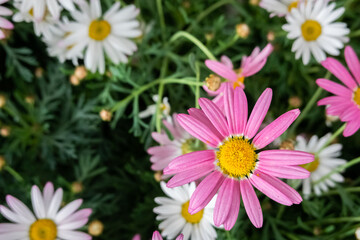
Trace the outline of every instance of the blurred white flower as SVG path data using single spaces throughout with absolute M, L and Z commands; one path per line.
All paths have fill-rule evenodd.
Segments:
M 156 104 L 159 98 L 158 95 L 153 95 L 153 97 L 152 98 L 155 103 L 155 104 L 149 105 L 146 109 L 146 110 L 139 112 L 139 117 L 142 118 L 146 118 L 155 114 L 156 114 Z M 171 108 L 169 102 L 168 104 L 168 99 L 169 98 L 165 97 L 162 99 L 162 103 L 160 105 L 160 110 L 162 114 L 162 116 L 168 120 L 170 123 L 171 121 L 170 112 Z

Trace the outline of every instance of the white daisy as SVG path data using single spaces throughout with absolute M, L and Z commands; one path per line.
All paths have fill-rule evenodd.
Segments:
M 74 57 L 85 49 L 85 67 L 95 73 L 97 69 L 101 73 L 105 73 L 105 61 L 104 52 L 110 58 L 113 63 L 117 64 L 121 62 L 128 62 L 127 55 L 132 55 L 137 49 L 136 44 L 127 38 L 133 38 L 141 35 L 141 31 L 139 27 L 139 21 L 136 20 L 136 16 L 139 14 L 139 10 L 133 5 L 127 6 L 120 10 L 120 3 L 116 2 L 104 15 L 102 14 L 101 5 L 99 0 L 90 0 L 90 6 L 87 2 L 79 3 L 80 11 L 76 10 L 70 13 L 75 21 L 65 25 L 64 31 L 69 33 L 62 42 L 63 47 L 72 47 L 67 55 L 68 59 Z
M 155 103 L 148 106 L 147 106 L 146 110 L 139 112 L 139 118 L 146 118 L 151 116 L 155 114 L 156 112 L 156 104 L 158 100 L 158 95 L 153 95 L 152 98 Z M 162 112 L 162 116 L 171 122 L 170 113 L 171 108 L 167 97 L 164 97 L 161 104 L 160 105 L 160 111 Z
M 330 145 L 319 151 L 330 138 L 332 134 L 328 134 L 319 139 L 315 135 L 307 142 L 305 138 L 301 136 L 296 137 L 297 142 L 295 146 L 295 150 L 303 151 L 315 154 L 315 160 L 308 164 L 302 166 L 312 173 L 309 178 L 303 180 L 303 192 L 305 196 L 309 196 L 311 192 L 311 185 L 313 185 L 313 188 L 316 195 L 320 195 L 322 191 L 323 192 L 327 192 L 329 187 L 334 187 L 336 182 L 342 182 L 345 180 L 341 174 L 337 173 L 332 174 L 330 177 L 322 181 L 315 185 L 313 183 L 329 173 L 335 168 L 341 165 L 346 163 L 346 160 L 338 158 L 341 154 L 342 145 L 338 143 Z
M 346 23 L 339 22 L 335 22 L 345 11 L 344 7 L 334 10 L 336 5 L 334 2 L 329 4 L 327 0 L 319 0 L 317 1 L 308 1 L 305 5 L 305 2 L 299 4 L 298 8 L 292 9 L 291 13 L 286 16 L 287 24 L 283 25 L 283 29 L 288 32 L 287 38 L 292 39 L 296 39 L 292 46 L 292 51 L 295 52 L 295 58 L 298 59 L 302 56 L 302 60 L 305 65 L 309 63 L 312 54 L 318 62 L 325 60 L 326 56 L 325 52 L 331 55 L 339 55 L 339 49 L 343 48 L 345 42 L 349 40 L 346 36 L 350 31 L 347 27 Z
M 215 205 L 216 195 L 204 209 L 195 214 L 191 215 L 188 212 L 189 201 L 191 196 L 195 190 L 196 186 L 194 182 L 179 187 L 171 188 L 167 188 L 165 182 L 161 182 L 160 184 L 163 191 L 168 197 L 159 197 L 155 198 L 155 202 L 160 205 L 152 210 L 157 214 L 156 220 L 162 221 L 159 225 L 159 229 L 162 230 L 162 236 L 173 239 L 181 233 L 184 235 L 184 240 L 190 239 L 200 239 L 205 240 L 216 239 L 217 235 L 214 228 L 213 217 L 213 212 Z
M 297 8 L 298 4 L 305 0 L 261 0 L 261 3 L 260 1 L 259 6 L 267 10 L 267 11 L 271 13 L 270 17 L 271 16 L 272 17 L 276 15 L 281 17 L 287 15 L 293 8 Z
M 1 214 L 7 219 L 14 223 L 0 223 L 0 239 L 7 240 L 65 240 L 88 240 L 92 239 L 90 235 L 82 232 L 76 231 L 76 229 L 80 228 L 88 222 L 88 218 L 92 211 L 91 209 L 76 210 L 83 204 L 81 199 L 75 200 L 64 207 L 60 210 L 63 194 L 63 190 L 60 188 L 55 191 L 52 183 L 47 183 L 42 194 L 37 186 L 32 186 L 31 195 L 32 204 L 35 215 L 29 210 L 29 208 L 16 198 L 9 195 L 7 195 L 6 200 L 10 208 L 0 205 Z

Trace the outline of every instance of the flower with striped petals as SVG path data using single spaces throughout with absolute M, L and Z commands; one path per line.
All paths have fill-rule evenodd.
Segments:
M 346 122 L 346 126 L 343 133 L 343 136 L 348 137 L 356 133 L 360 128 L 360 62 L 354 50 L 349 45 L 345 49 L 345 59 L 351 74 L 349 72 L 339 61 L 333 58 L 329 57 L 324 61 L 321 64 L 342 82 L 345 86 L 329 80 L 327 79 L 318 79 L 316 82 L 320 87 L 335 95 L 321 99 L 318 103 L 319 106 L 323 105 L 328 106 L 326 109 L 326 114 L 334 116 L 338 116 L 342 122 Z
M 2 29 L 13 29 L 14 27 L 14 25 L 8 20 L 2 17 L 3 16 L 8 16 L 12 15 L 12 11 L 9 9 L 3 6 L 0 6 L 0 39 L 6 38 L 5 37 L 5 35 Z M 7 2 L 9 0 L 0 0 L 0 5 Z
M 166 183 L 162 182 L 160 184 L 163 191 L 168 197 L 159 197 L 155 198 L 155 202 L 159 204 L 160 206 L 154 208 L 154 212 L 158 215 L 156 219 L 162 221 L 159 225 L 159 227 L 162 231 L 162 235 L 167 237 L 168 239 L 172 239 L 180 233 L 184 234 L 184 239 L 186 240 L 190 238 L 193 239 L 214 240 L 217 236 L 216 232 L 213 226 L 213 212 L 216 199 L 216 195 L 205 208 L 197 213 L 191 215 L 188 211 L 190 197 L 193 193 L 196 187 L 194 182 L 171 189 L 166 187 Z
M 223 106 L 223 97 L 226 85 L 230 85 L 234 87 L 241 86 L 239 87 L 245 88 L 245 83 L 244 85 L 245 78 L 254 75 L 262 69 L 266 63 L 268 57 L 271 53 L 274 47 L 270 44 L 267 44 L 265 48 L 261 52 L 259 47 L 256 47 L 253 51 L 250 56 L 243 56 L 240 68 L 234 69 L 233 65 L 230 59 L 226 56 L 221 56 L 221 62 L 216 61 L 212 60 L 206 60 L 205 65 L 211 70 L 226 80 L 226 81 L 222 83 L 217 90 L 210 89 L 207 85 L 203 87 L 206 92 L 211 96 L 216 96 L 213 100 L 221 109 Z
M 29 210 L 29 208 L 16 198 L 10 195 L 6 196 L 6 201 L 10 208 L 10 209 L 0 204 L 0 211 L 2 215 L 14 223 L 0 223 L 0 239 L 13 240 L 23 239 L 34 240 L 88 240 L 92 239 L 91 236 L 82 232 L 76 231 L 76 229 L 80 228 L 88 222 L 88 218 L 92 211 L 91 209 L 76 210 L 82 205 L 82 200 L 80 199 L 71 202 L 60 210 L 63 194 L 63 190 L 60 188 L 54 192 L 54 188 L 53 184 L 49 182 L 46 185 L 42 194 L 37 186 L 32 186 L 31 195 L 32 204 L 35 215 Z
M 152 240 L 163 240 L 163 239 L 158 231 L 154 231 L 152 238 Z M 183 234 L 181 234 L 175 239 L 178 240 L 183 240 Z
M 262 94 L 257 101 L 249 117 L 248 112 L 247 99 L 242 88 L 238 87 L 235 90 L 228 84 L 224 96 L 224 109 L 222 110 L 210 100 L 203 98 L 198 99 L 202 110 L 193 108 L 188 110 L 189 114 L 178 114 L 178 120 L 181 126 L 192 135 L 215 149 L 189 153 L 176 158 L 164 170 L 164 174 L 176 174 L 167 182 L 167 187 L 175 187 L 205 177 L 197 187 L 190 200 L 189 213 L 193 214 L 202 210 L 218 191 L 218 196 L 215 204 L 214 215 L 214 222 L 217 227 L 223 224 L 226 230 L 230 230 L 236 222 L 240 205 L 240 195 L 243 201 L 246 212 L 255 227 L 260 228 L 263 223 L 263 219 L 261 207 L 253 186 L 275 201 L 288 206 L 299 203 L 303 200 L 295 190 L 277 178 L 300 179 L 309 177 L 309 172 L 298 165 L 313 162 L 314 155 L 304 152 L 289 150 L 261 150 L 282 134 L 298 116 L 300 112 L 297 108 L 280 116 L 258 133 L 259 128 L 267 113 L 272 97 L 272 90 L 268 88 Z

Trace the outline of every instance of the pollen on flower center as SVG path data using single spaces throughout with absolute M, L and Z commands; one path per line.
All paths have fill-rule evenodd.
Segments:
M 216 153 L 218 161 L 218 165 L 221 169 L 223 173 L 235 178 L 242 178 L 247 177 L 251 173 L 252 173 L 256 166 L 257 158 L 257 153 L 255 152 L 256 148 L 248 140 L 241 137 L 232 137 L 231 139 L 225 140 Z
M 110 33 L 111 31 L 111 26 L 107 21 L 103 20 L 96 20 L 92 21 L 89 27 L 89 37 L 95 40 L 100 41 L 104 40 Z
M 319 161 L 319 157 L 317 156 L 315 156 L 314 161 L 307 164 L 299 165 L 304 168 L 310 172 L 314 172 L 318 167 L 320 162 Z
M 289 4 L 288 8 L 288 12 L 292 12 L 290 11 L 294 8 L 297 8 L 298 4 L 298 0 L 294 1 L 293 2 Z
M 302 34 L 305 40 L 308 41 L 314 41 L 320 36 L 322 32 L 322 28 L 319 22 L 314 20 L 307 20 L 302 24 L 301 28 Z
M 360 106 L 360 87 L 359 87 L 354 91 L 353 98 L 354 102 L 358 105 L 359 108 Z
M 182 154 L 186 154 L 191 152 L 204 150 L 206 149 L 206 145 L 202 142 L 193 138 L 189 138 L 191 139 L 187 139 L 181 146 Z
M 30 226 L 30 228 L 29 232 L 30 240 L 55 240 L 57 236 L 57 227 L 55 223 L 52 220 L 48 219 L 39 219 Z
M 203 209 L 200 211 L 192 215 L 188 212 L 189 202 L 188 200 L 187 202 L 182 205 L 181 215 L 182 215 L 185 220 L 189 223 L 195 224 L 200 222 L 203 216 L 204 211 Z

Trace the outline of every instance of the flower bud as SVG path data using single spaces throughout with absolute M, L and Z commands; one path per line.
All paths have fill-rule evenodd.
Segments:
M 89 234 L 93 236 L 99 236 L 103 233 L 104 227 L 103 223 L 101 221 L 97 220 L 92 220 L 94 221 L 90 222 L 88 229 Z

